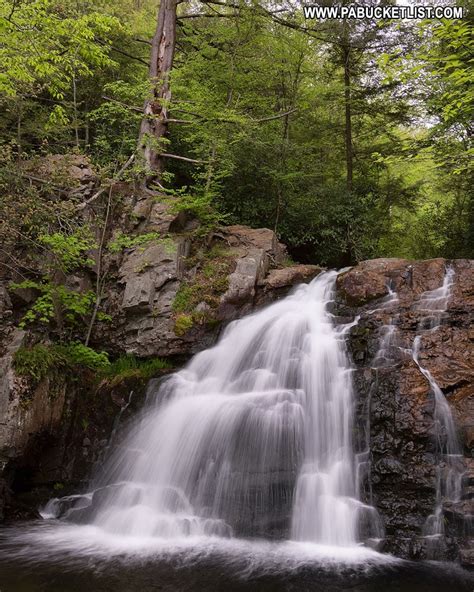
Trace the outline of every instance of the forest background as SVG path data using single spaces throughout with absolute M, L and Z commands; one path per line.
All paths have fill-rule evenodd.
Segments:
M 473 136 L 474 124 L 472 5 L 465 2 L 463 20 L 391 21 L 348 20 L 304 21 L 300 2 L 261 0 L 164 0 L 160 11 L 155 0 L 0 0 L 0 237 L 3 246 L 36 240 L 48 249 L 79 255 L 88 249 L 75 208 L 79 197 L 57 198 L 62 178 L 42 180 L 40 166 L 47 154 L 84 154 L 99 173 L 104 188 L 117 179 L 143 184 L 197 215 L 205 227 L 238 223 L 274 229 L 295 260 L 339 267 L 372 257 L 474 257 Z M 374 4 L 391 4 L 383 0 L 368 0 Z

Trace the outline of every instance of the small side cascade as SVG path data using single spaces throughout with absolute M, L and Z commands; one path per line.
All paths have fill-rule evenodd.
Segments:
M 381 326 L 379 347 L 372 363 L 372 368 L 379 368 L 391 366 L 395 364 L 394 348 L 396 348 L 396 336 L 397 330 L 396 326 L 400 314 L 392 314 L 392 310 L 395 309 L 399 302 L 399 298 L 389 281 L 388 288 L 389 293 L 380 307 L 374 310 L 373 313 L 381 313 L 385 318 L 388 314 L 385 325 Z
M 371 386 L 368 397 L 364 403 L 364 407 L 360 411 L 359 416 L 362 423 L 359 428 L 359 434 L 358 451 L 356 455 L 356 490 L 358 495 L 358 499 L 364 500 L 364 510 L 363 519 L 359 525 L 359 530 L 361 539 L 365 540 L 366 544 L 377 550 L 381 547 L 385 537 L 385 529 L 381 518 L 376 506 L 373 495 L 371 474 L 372 464 L 372 457 L 370 445 L 370 435 L 371 431 L 370 418 L 371 401 L 373 392 L 377 385 L 377 380 Z
M 356 455 L 356 480 L 359 499 L 365 500 L 365 513 L 366 523 L 362 522 L 359 527 L 366 544 L 376 549 L 380 548 L 385 536 L 385 530 L 380 516 L 376 508 L 373 496 L 371 475 L 372 463 L 372 457 L 370 443 L 371 426 L 370 421 L 372 394 L 377 389 L 379 369 L 386 369 L 396 364 L 398 359 L 397 326 L 399 318 L 398 308 L 399 300 L 398 295 L 389 280 L 387 286 L 388 294 L 382 301 L 378 307 L 366 312 L 367 315 L 380 317 L 383 323 L 380 329 L 380 335 L 379 346 L 371 364 L 375 377 L 363 406 L 358 413 L 359 420 L 358 439 L 358 451 Z M 355 318 L 355 324 L 359 322 L 359 317 Z
M 463 477 L 465 468 L 463 461 L 462 448 L 457 435 L 456 428 L 450 406 L 443 393 L 430 371 L 421 365 L 420 356 L 423 335 L 436 331 L 440 325 L 448 304 L 454 277 L 454 272 L 453 268 L 447 268 L 442 287 L 423 294 L 414 308 L 424 314 L 418 325 L 419 334 L 414 339 L 412 352 L 413 360 L 427 380 L 434 397 L 434 434 L 436 445 L 436 497 L 434 511 L 427 519 L 421 532 L 429 540 L 428 550 L 430 557 L 435 558 L 440 547 L 445 534 L 443 509 L 444 503 L 455 503 L 460 501 L 462 495 Z
M 446 270 L 443 283 L 439 288 L 432 290 L 423 293 L 418 301 L 414 306 L 414 310 L 422 313 L 422 318 L 419 324 L 419 330 L 435 330 L 441 323 L 442 318 L 447 309 L 448 304 L 454 282 L 454 277 L 455 273 L 453 267 L 448 267 Z

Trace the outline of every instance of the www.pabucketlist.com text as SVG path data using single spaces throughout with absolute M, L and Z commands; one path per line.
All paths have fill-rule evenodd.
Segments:
M 463 17 L 463 8 L 455 6 L 364 6 L 358 4 L 329 6 L 309 5 L 303 6 L 304 17 L 307 19 L 319 19 L 323 20 L 330 19 L 431 19 L 459 19 Z

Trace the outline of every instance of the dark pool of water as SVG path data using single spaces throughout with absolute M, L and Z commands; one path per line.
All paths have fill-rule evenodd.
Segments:
M 5 528 L 0 531 L 0 592 L 297 592 L 474 592 L 474 575 L 454 565 L 430 562 L 410 562 L 391 559 L 362 550 L 360 554 L 337 555 L 328 550 L 309 545 L 275 544 L 248 541 L 204 540 L 155 544 L 138 538 L 127 540 L 101 536 L 90 527 L 75 527 L 50 524 L 32 523 L 13 528 Z

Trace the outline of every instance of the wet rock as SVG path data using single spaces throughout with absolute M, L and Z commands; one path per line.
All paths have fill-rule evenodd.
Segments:
M 13 329 L 5 345 L 5 354 L 0 360 L 0 418 L 0 463 L 20 455 L 25 449 L 28 443 L 30 434 L 46 430 L 54 430 L 55 426 L 60 422 L 64 403 L 64 389 L 58 388 L 54 400 L 50 399 L 50 385 L 47 378 L 32 388 L 28 380 L 15 374 L 13 367 L 14 355 L 23 344 L 26 335 L 25 331 L 18 329 Z
M 384 277 L 376 273 L 369 271 L 364 271 L 355 269 L 341 275 L 338 279 L 338 288 L 340 293 L 347 304 L 359 306 L 378 298 L 380 298 L 388 294 L 388 288 Z
M 361 315 L 359 322 L 348 334 L 348 346 L 355 364 L 354 381 L 357 398 L 356 415 L 356 440 L 360 451 L 370 449 L 370 469 L 362 485 L 368 500 L 377 507 L 385 527 L 384 550 L 403 557 L 420 559 L 430 557 L 447 560 L 458 559 L 467 565 L 473 558 L 467 540 L 473 533 L 470 482 L 474 483 L 474 466 L 472 462 L 474 350 L 471 339 L 471 329 L 474 306 L 472 287 L 474 283 L 474 262 L 463 260 L 448 262 L 442 259 L 412 262 L 389 259 L 361 263 L 338 278 L 339 309 L 347 316 Z M 446 471 L 445 463 L 438 458 L 435 438 L 434 395 L 427 380 L 412 359 L 413 342 L 417 335 L 421 336 L 419 356 L 420 363 L 433 375 L 450 405 L 467 456 L 458 460 L 463 467 L 465 484 L 461 501 L 455 504 L 445 501 L 443 507 L 446 536 L 435 543 L 422 534 L 428 516 L 433 513 L 436 501 L 437 468 Z M 422 324 L 423 316 L 427 314 L 418 304 L 423 293 L 441 287 L 448 264 L 454 268 L 454 277 L 446 312 L 432 313 L 439 316 L 439 325 L 433 331 Z M 392 324 L 393 340 L 383 368 L 376 365 L 377 351 L 388 324 Z M 389 286 L 398 293 L 395 302 L 383 297 L 383 286 Z

